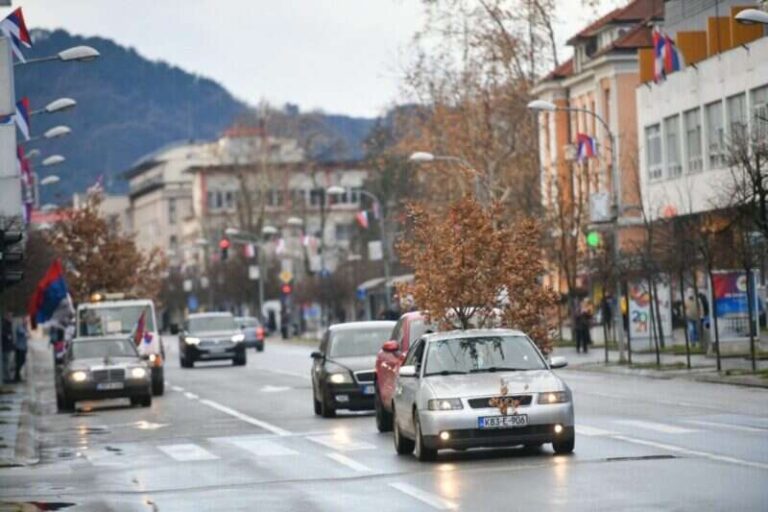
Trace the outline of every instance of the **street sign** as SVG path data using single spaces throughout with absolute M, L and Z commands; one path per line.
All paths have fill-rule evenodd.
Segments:
M 199 305 L 196 296 L 192 295 L 191 294 L 188 298 L 187 303 L 188 308 L 191 312 L 195 312 L 198 308 Z
M 252 280 L 258 280 L 260 277 L 260 270 L 258 266 L 256 265 L 250 265 L 249 268 L 249 279 Z
M 186 292 L 191 292 L 193 288 L 193 283 L 192 279 L 185 279 L 183 282 L 183 290 Z
M 293 275 L 291 272 L 287 271 L 282 271 L 279 275 L 280 280 L 284 283 L 288 283 L 293 279 Z
M 382 245 L 381 241 L 375 240 L 377 241 L 372 241 L 368 242 L 368 255 L 370 261 L 378 261 L 383 259 L 383 254 Z
M 607 222 L 611 220 L 610 196 L 608 192 L 597 192 L 590 195 L 590 222 L 596 223 L 603 222 Z

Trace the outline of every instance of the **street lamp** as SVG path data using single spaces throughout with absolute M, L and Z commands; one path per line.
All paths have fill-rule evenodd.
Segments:
M 740 11 L 735 17 L 736 21 L 742 24 L 748 25 L 759 24 L 768 24 L 768 12 L 762 11 L 758 9 L 751 8 Z
M 99 57 L 100 53 L 96 49 L 89 46 L 77 46 L 61 51 L 55 55 L 26 60 L 24 63 L 20 61 L 13 64 L 16 66 L 52 61 L 61 61 L 65 62 L 72 61 L 77 61 L 84 62 L 93 60 Z
M 55 175 L 50 175 L 41 179 L 40 184 L 44 186 L 54 184 L 59 182 L 60 180 L 59 176 Z
M 304 225 L 304 221 L 301 218 L 297 217 L 290 217 L 286 220 L 286 224 L 293 227 L 301 227 Z
M 542 100 L 533 100 L 527 104 L 528 109 L 538 112 L 550 112 L 559 111 L 584 113 L 593 117 L 600 123 L 608 135 L 611 143 L 611 151 L 612 189 L 614 211 L 613 216 L 613 233 L 614 243 L 613 258 L 614 270 L 617 274 L 620 258 L 619 235 L 619 225 L 622 212 L 621 199 L 620 175 L 617 162 L 616 145 L 616 138 L 607 122 L 599 114 L 584 108 L 558 106 L 550 101 Z M 619 312 L 622 294 L 620 279 L 617 276 L 615 285 L 616 289 L 615 295 L 617 302 L 617 310 L 614 314 L 615 328 L 618 339 L 620 363 L 625 361 L 624 347 L 624 333 Z M 606 346 L 606 363 L 607 361 L 607 340 L 605 340 Z
M 68 98 L 60 98 L 49 103 L 43 108 L 36 110 L 31 111 L 29 115 L 32 116 L 47 113 L 52 113 L 64 111 L 73 108 L 77 103 L 74 99 Z
M 57 165 L 64 162 L 67 159 L 61 155 L 55 154 L 57 155 L 52 155 L 46 158 L 42 161 L 42 165 L 46 167 L 50 166 Z
M 384 211 L 382 207 L 382 203 L 376 195 L 363 189 L 359 189 L 358 193 L 371 199 L 374 203 L 379 205 L 378 208 L 379 213 L 378 218 L 380 230 L 382 247 L 382 259 L 385 277 L 385 292 L 386 304 L 388 311 L 391 307 L 390 276 L 390 267 L 387 232 Z M 347 191 L 342 187 L 337 185 L 329 187 L 326 191 L 328 195 L 340 195 Z
M 58 125 L 47 130 L 41 135 L 32 137 L 23 142 L 24 143 L 33 142 L 44 139 L 48 140 L 49 139 L 60 137 L 70 134 L 72 130 L 68 126 L 62 125 Z
M 456 163 L 473 173 L 474 177 L 475 198 L 479 201 L 481 193 L 480 173 L 466 160 L 460 157 L 447 155 L 436 155 L 430 152 L 418 151 L 413 153 L 409 156 L 408 160 L 415 163 L 431 163 L 437 161 L 444 161 Z

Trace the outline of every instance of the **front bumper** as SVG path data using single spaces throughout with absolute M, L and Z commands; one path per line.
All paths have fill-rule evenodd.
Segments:
M 371 381 L 370 383 L 353 383 L 339 384 L 327 383 L 326 386 L 328 397 L 332 402 L 335 409 L 342 409 L 355 411 L 364 410 L 372 410 L 375 408 L 374 399 L 374 386 Z
M 65 397 L 69 400 L 77 401 L 88 400 L 95 400 L 119 398 L 144 397 L 151 394 L 150 381 L 149 377 L 144 379 L 128 380 L 122 382 L 123 386 L 121 389 L 97 389 L 97 383 L 90 381 L 79 383 L 69 382 L 65 383 L 63 389 Z M 102 383 L 105 384 L 116 384 L 114 383 Z
M 210 360 L 233 359 L 237 357 L 243 357 L 245 350 L 245 342 L 219 346 L 202 346 L 188 345 L 186 348 L 188 358 L 195 360 Z
M 499 410 L 494 408 L 468 408 L 452 411 L 438 411 L 420 410 L 419 417 L 425 446 L 429 448 L 455 448 L 459 449 L 481 447 L 508 446 L 531 443 L 551 443 L 574 435 L 574 417 L 573 402 L 568 403 L 540 405 L 536 404 L 518 408 L 517 413 L 528 415 L 528 422 L 527 426 L 508 428 L 492 428 L 482 429 L 478 427 L 478 418 L 489 416 L 500 416 Z M 441 441 L 439 434 L 447 431 L 449 438 Z M 561 425 L 564 429 L 559 433 L 555 432 L 555 425 Z

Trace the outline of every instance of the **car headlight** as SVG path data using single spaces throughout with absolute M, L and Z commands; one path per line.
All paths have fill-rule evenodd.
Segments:
M 136 367 L 130 370 L 130 377 L 134 379 L 140 379 L 145 378 L 147 374 L 147 370 L 144 368 L 140 367 Z
M 70 374 L 70 379 L 75 382 L 83 382 L 87 380 L 88 376 L 87 372 L 83 371 L 76 371 Z
M 557 392 L 552 392 L 540 393 L 538 397 L 538 404 L 553 404 L 569 402 L 570 398 L 569 393 L 565 391 L 559 391 Z
M 451 398 L 449 399 L 430 399 L 428 402 L 428 409 L 432 411 L 459 410 L 464 408 L 461 401 L 459 398 Z
M 237 334 L 232 336 L 231 341 L 234 343 L 240 343 L 244 341 L 245 337 L 245 335 L 241 333 L 242 334 Z
M 186 337 L 185 339 L 185 343 L 189 345 L 197 345 L 200 343 L 200 339 L 195 337 Z
M 335 384 L 350 383 L 352 382 L 352 379 L 348 372 L 338 372 L 336 373 L 332 373 L 329 378 L 330 382 Z

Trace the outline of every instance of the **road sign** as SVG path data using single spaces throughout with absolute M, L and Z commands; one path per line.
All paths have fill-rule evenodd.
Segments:
M 249 279 L 252 280 L 258 280 L 260 277 L 260 270 L 258 266 L 256 265 L 250 265 L 249 268 Z
M 293 279 L 293 275 L 291 272 L 287 271 L 282 271 L 279 275 L 280 280 L 284 283 L 288 283 Z

